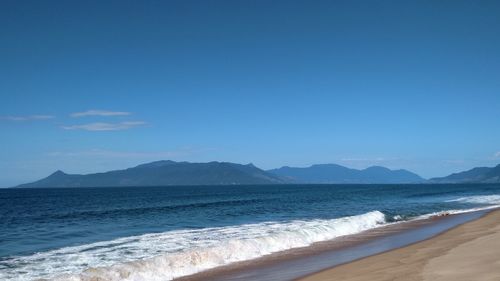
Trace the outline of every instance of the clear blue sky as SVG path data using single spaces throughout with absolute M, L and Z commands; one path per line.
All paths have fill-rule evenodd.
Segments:
M 71 173 L 85 173 L 124 168 L 144 162 L 162 159 L 197 161 L 251 162 L 260 167 L 305 166 L 315 163 L 335 163 L 358 168 L 374 165 L 409 169 L 425 177 L 439 176 L 480 165 L 493 166 L 500 162 L 500 1 L 355 1 L 5 1 L 0 1 L 0 140 L 0 186 L 8 186 L 41 178 L 58 169 Z

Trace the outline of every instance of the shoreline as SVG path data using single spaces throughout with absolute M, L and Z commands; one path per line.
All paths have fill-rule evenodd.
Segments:
M 155 258 L 99 267 L 89 267 L 79 274 L 63 273 L 49 279 L 33 279 L 41 280 L 141 280 L 147 276 L 163 276 L 164 280 L 187 280 L 191 281 L 202 280 L 206 281 L 269 280 L 296 280 L 330 268 L 396 249 L 428 239 L 464 223 L 475 220 L 494 210 L 493 208 L 479 208 L 468 211 L 452 210 L 433 213 L 429 215 L 423 215 L 410 220 L 388 223 L 379 216 L 383 213 L 376 211 L 361 215 L 361 223 L 372 228 L 353 234 L 345 234 L 329 240 L 324 240 L 301 247 L 291 248 L 252 259 L 248 259 L 209 268 L 193 274 L 174 275 L 169 268 L 180 268 L 184 263 L 188 268 L 204 260 L 207 256 L 195 252 L 173 258 L 161 256 Z M 360 225 L 359 217 L 346 217 L 340 224 L 333 227 L 324 227 L 322 233 L 336 233 L 340 230 Z M 224 244 L 218 246 L 229 260 L 234 255 L 245 255 L 246 251 L 236 251 L 230 244 L 228 250 Z M 253 250 L 262 248 L 251 248 L 260 244 L 249 244 L 251 247 L 238 247 L 239 250 Z M 274 242 L 281 246 L 281 241 L 275 239 L 266 244 L 273 248 Z M 310 228 L 305 228 L 304 232 L 308 234 L 313 233 Z M 173 261 L 182 263 L 174 267 L 170 266 Z M 378 224 L 373 224 L 374 219 Z M 251 243 L 255 240 L 249 239 Z
M 294 280 L 301 281 L 331 281 L 335 280 L 360 281 L 407 280 L 429 281 L 433 280 L 444 281 L 489 280 L 500 280 L 500 261 L 498 257 L 500 246 L 500 210 L 494 208 L 478 219 L 458 225 L 430 238 L 412 244 L 331 267 L 315 273 L 309 274 Z
M 428 240 L 463 224 L 479 219 L 495 209 L 489 209 L 449 215 L 432 217 L 388 225 L 378 228 L 369 230 L 358 234 L 341 237 L 328 241 L 319 242 L 307 247 L 292 249 L 251 260 L 236 263 L 207 270 L 191 275 L 176 278 L 177 281 L 195 281 L 202 280 L 206 281 L 215 280 L 220 281 L 227 280 L 297 280 L 305 276 L 310 276 L 339 265 L 346 264 L 368 257 L 391 251 Z

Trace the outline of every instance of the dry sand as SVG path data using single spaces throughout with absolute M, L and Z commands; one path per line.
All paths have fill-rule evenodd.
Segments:
M 298 280 L 303 281 L 376 281 L 380 280 L 423 281 L 481 281 L 485 280 L 500 281 L 500 211 L 496 210 L 477 220 L 461 225 L 435 237 L 412 245 L 365 258 L 329 269 Z

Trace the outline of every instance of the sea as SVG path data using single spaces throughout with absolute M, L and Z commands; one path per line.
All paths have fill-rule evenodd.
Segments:
M 373 184 L 369 185 L 317 185 L 187 186 L 106 188 L 72 188 L 0 189 L 0 280 L 91 280 L 167 280 L 242 261 L 247 261 L 282 251 L 309 246 L 316 243 L 356 234 L 388 225 L 424 219 L 435 216 L 491 209 L 500 206 L 500 184 L 385 185 Z

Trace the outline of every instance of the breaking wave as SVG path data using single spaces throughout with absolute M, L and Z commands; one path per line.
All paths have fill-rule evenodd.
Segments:
M 468 203 L 477 204 L 499 205 L 500 205 L 500 195 L 479 195 L 475 196 L 463 197 L 459 198 L 450 200 L 447 201 L 450 202 Z
M 0 280 L 30 280 L 43 278 L 60 281 L 117 280 L 131 281 L 148 280 L 167 280 L 196 273 L 208 269 L 240 261 L 245 261 L 281 251 L 310 245 L 316 242 L 330 240 L 341 236 L 355 234 L 387 224 L 385 216 L 381 211 L 373 211 L 361 215 L 332 219 L 298 220 L 287 222 L 271 222 L 189 230 L 181 230 L 127 237 L 114 240 L 58 249 L 26 256 L 13 257 L 0 262 L 7 269 L 0 271 Z
M 462 197 L 448 200 L 445 202 L 452 202 L 470 204 L 474 204 L 476 207 L 465 209 L 461 209 L 449 210 L 431 213 L 419 216 L 415 219 L 428 219 L 428 218 L 445 216 L 472 212 L 500 208 L 500 195 L 478 195 L 476 196 L 472 196 Z

